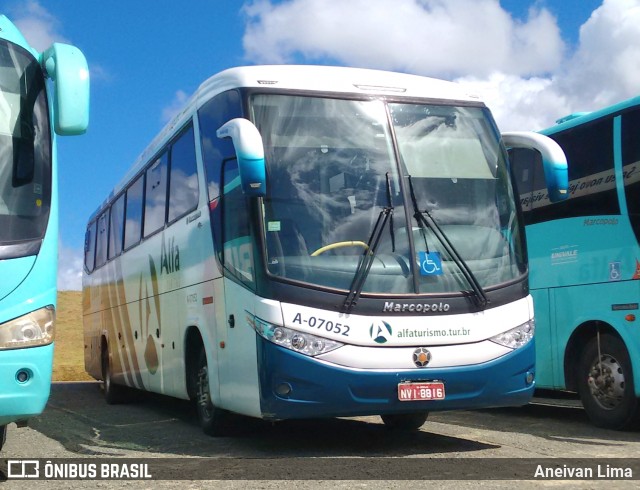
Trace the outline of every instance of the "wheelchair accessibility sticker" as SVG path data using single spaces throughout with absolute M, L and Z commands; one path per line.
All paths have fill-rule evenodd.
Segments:
M 617 281 L 621 280 L 621 263 L 619 262 L 610 262 L 609 265 L 609 280 L 612 281 Z
M 441 275 L 443 274 L 441 257 L 439 252 L 419 252 L 420 274 L 427 276 Z

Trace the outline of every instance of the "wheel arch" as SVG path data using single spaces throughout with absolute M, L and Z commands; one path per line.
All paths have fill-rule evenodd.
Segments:
M 204 345 L 203 337 L 198 327 L 193 325 L 186 328 L 184 339 L 184 351 L 185 372 L 184 370 L 187 393 L 190 399 L 195 398 L 195 385 L 194 387 L 192 372 L 197 366 L 199 351 Z

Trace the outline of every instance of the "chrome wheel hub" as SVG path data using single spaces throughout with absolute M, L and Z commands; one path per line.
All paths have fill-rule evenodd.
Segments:
M 604 354 L 599 360 L 595 359 L 589 371 L 588 378 L 588 384 L 592 395 L 597 403 L 604 409 L 614 409 L 620 405 L 624 397 L 625 382 L 624 373 L 621 365 L 614 357 Z

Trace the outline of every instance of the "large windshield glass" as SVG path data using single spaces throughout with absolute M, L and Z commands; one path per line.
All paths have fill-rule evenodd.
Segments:
M 351 289 L 358 265 L 365 253 L 370 253 L 372 231 L 385 211 L 392 214 L 379 237 L 379 245 L 362 287 L 362 293 L 448 293 L 471 289 L 468 281 L 433 231 L 414 216 L 416 209 L 430 213 L 484 289 L 519 277 L 525 270 L 512 192 L 497 134 L 482 108 L 387 103 L 380 100 L 364 101 L 298 96 L 260 94 L 251 98 L 252 115 L 264 140 L 268 177 L 268 196 L 262 200 L 267 264 L 270 273 L 283 278 L 341 290 Z M 412 186 L 415 199 L 410 199 Z
M 26 51 L 9 42 L 0 40 L 0 258 L 13 255 L 10 246 L 41 239 L 45 232 L 49 213 L 51 189 L 51 150 L 48 112 L 43 73 L 36 60 Z M 20 248 L 32 254 L 34 248 Z

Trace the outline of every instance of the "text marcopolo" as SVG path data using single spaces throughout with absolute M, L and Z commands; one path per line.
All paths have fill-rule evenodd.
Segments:
M 447 303 L 396 303 L 392 301 L 386 301 L 382 312 L 414 312 L 418 313 L 439 312 L 448 312 L 451 306 Z

